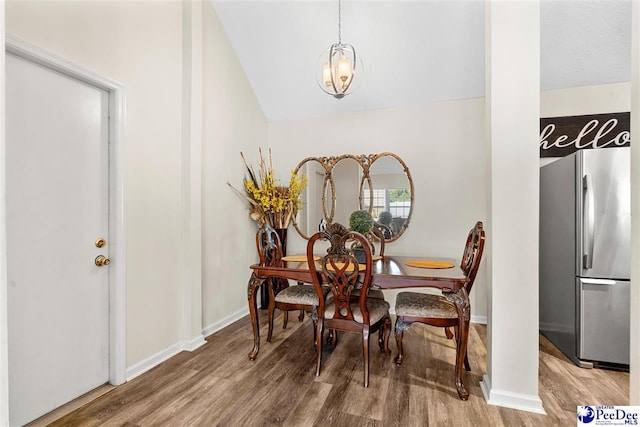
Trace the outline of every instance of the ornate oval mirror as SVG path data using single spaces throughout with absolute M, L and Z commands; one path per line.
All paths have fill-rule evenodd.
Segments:
M 372 203 L 368 206 L 363 206 L 364 209 L 369 209 L 375 222 L 383 228 L 385 236 L 385 241 L 390 242 L 398 239 L 408 227 L 412 211 L 414 192 L 412 179 L 407 166 L 398 156 L 392 153 L 386 152 L 371 156 L 368 172 L 370 180 L 370 186 L 369 190 L 372 194 Z M 361 186 L 361 192 L 366 192 L 366 186 Z
M 332 218 L 335 204 L 335 192 L 331 175 L 331 164 L 326 161 L 326 158 L 309 157 L 301 161 L 296 168 L 294 172 L 304 174 L 308 177 L 308 185 L 302 195 L 302 207 L 293 219 L 294 227 L 303 238 L 308 239 L 314 233 L 318 231 L 318 227 L 322 219 L 327 217 L 327 210 Z
M 407 228 L 410 220 L 413 202 L 413 183 L 407 165 L 396 155 L 385 151 L 385 153 L 355 156 L 350 154 L 328 157 L 309 157 L 300 162 L 294 172 L 306 174 L 308 179 L 308 186 L 303 195 L 303 206 L 294 219 L 294 226 L 302 238 L 308 239 L 317 229 L 323 217 L 328 223 L 338 222 L 348 226 L 350 213 L 359 209 L 368 210 L 385 233 L 385 241 L 389 242 L 397 240 Z
M 344 155 L 337 158 L 332 171 L 332 178 L 335 188 L 335 215 L 331 218 L 327 217 L 327 221 L 340 223 L 348 227 L 349 225 L 349 218 L 352 212 L 361 209 L 362 204 L 361 201 L 360 183 L 364 173 L 361 161 L 358 157 L 351 155 Z

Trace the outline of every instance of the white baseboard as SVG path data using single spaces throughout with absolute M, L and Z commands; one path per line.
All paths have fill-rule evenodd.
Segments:
M 126 373 L 126 381 L 129 381 L 144 373 L 158 365 L 174 356 L 182 351 L 193 351 L 206 343 L 204 335 L 200 335 L 190 339 L 192 340 L 178 342 L 167 348 L 127 368 Z
M 175 355 L 184 350 L 184 342 L 178 342 L 167 348 L 127 368 L 126 373 L 126 380 L 129 381 L 144 373 Z
M 191 351 L 193 351 L 200 347 L 206 343 L 204 335 L 201 334 L 193 338 L 192 340 L 184 342 L 184 350 Z
M 205 338 L 247 315 L 249 313 L 247 308 L 236 312 L 217 322 L 205 328 L 202 334 L 195 337 L 190 340 L 178 342 L 163 350 L 131 366 L 126 369 L 126 381 L 129 381 L 144 373 L 177 354 L 182 351 L 193 351 L 206 343 Z
M 485 316 L 476 316 L 472 315 L 470 319 L 470 322 L 480 324 L 487 325 L 487 317 Z
M 244 308 L 230 315 L 215 323 L 208 326 L 203 329 L 203 336 L 207 337 L 240 319 L 244 317 L 249 314 L 248 308 Z
M 486 373 L 480 383 L 481 390 L 487 403 L 492 405 L 499 406 L 546 415 L 541 399 L 536 395 L 528 395 L 492 389 L 490 379 Z

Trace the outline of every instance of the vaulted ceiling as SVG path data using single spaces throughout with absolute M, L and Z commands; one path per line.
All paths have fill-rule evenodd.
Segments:
M 363 61 L 364 77 L 361 88 L 339 101 L 319 89 L 315 79 L 319 55 L 338 39 L 338 1 L 212 0 L 216 11 L 267 119 L 282 120 L 324 116 L 338 113 L 397 107 L 484 96 L 485 82 L 485 0 L 342 0 L 342 41 L 353 45 Z M 630 81 L 631 0 L 541 0 L 541 90 Z

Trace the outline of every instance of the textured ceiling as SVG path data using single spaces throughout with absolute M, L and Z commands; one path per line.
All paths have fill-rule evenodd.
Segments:
M 484 96 L 484 0 L 397 0 L 377 1 L 342 0 L 342 41 L 353 45 L 364 63 L 364 80 L 358 91 L 339 101 L 322 92 L 315 80 L 317 59 L 338 37 L 338 1 L 274 1 L 214 0 L 213 4 L 240 62 L 268 120 L 298 119 L 331 115 L 339 113 L 424 104 L 432 102 L 479 97 Z M 541 0 L 541 90 L 630 81 L 631 0 Z

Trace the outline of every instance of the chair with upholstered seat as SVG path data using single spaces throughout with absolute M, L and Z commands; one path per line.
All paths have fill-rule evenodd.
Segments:
M 468 235 L 460 266 L 469 280 L 456 294 L 450 293 L 446 296 L 411 292 L 402 292 L 398 294 L 395 306 L 396 317 L 395 336 L 398 349 L 398 354 L 395 360 L 397 365 L 401 365 L 404 359 L 403 344 L 402 346 L 403 333 L 412 323 L 417 322 L 433 326 L 444 327 L 448 338 L 455 336 L 456 348 L 456 371 L 460 365 L 459 358 L 464 357 L 465 370 L 470 371 L 467 353 L 468 330 L 461 330 L 462 321 L 452 299 L 458 297 L 468 302 L 468 296 L 475 280 L 482 256 L 485 240 L 485 235 L 482 222 L 478 221 Z M 460 393 L 461 388 L 456 384 L 461 398 L 465 400 L 469 397 Z M 454 328 L 455 335 L 449 331 L 450 327 Z M 456 373 L 456 382 L 460 376 Z
M 288 311 L 301 310 L 301 313 L 310 312 L 318 305 L 318 298 L 314 286 L 309 284 L 300 284 L 292 286 L 285 279 L 272 278 L 268 278 L 267 283 L 269 295 L 268 316 L 268 330 L 267 341 L 270 342 L 272 338 L 274 314 L 276 307 L 284 312 L 283 329 L 287 327 Z M 284 267 L 282 259 L 282 247 L 279 236 L 275 230 L 266 224 L 258 230 L 256 237 L 256 243 L 261 265 L 269 266 Z M 329 292 L 327 287 L 325 294 Z M 302 321 L 303 317 L 298 317 Z
M 364 386 L 369 387 L 369 336 L 377 331 L 379 346 L 386 355 L 390 355 L 388 344 L 391 327 L 388 302 L 379 298 L 368 298 L 367 293 L 371 284 L 372 272 L 372 259 L 371 248 L 367 239 L 363 235 L 349 230 L 341 224 L 332 223 L 325 230 L 312 235 L 307 246 L 307 258 L 319 303 L 316 314 L 316 348 L 317 356 L 316 375 L 320 376 L 323 334 L 325 328 L 332 330 L 334 334 L 338 331 L 356 332 L 362 335 L 364 362 Z M 365 263 L 359 264 L 349 246 L 353 240 L 364 246 L 365 256 Z M 314 261 L 314 249 L 317 243 L 327 240 L 331 245 L 327 250 L 327 254 L 316 263 Z M 362 292 L 358 298 L 354 299 L 351 294 L 361 276 Z M 322 298 L 325 281 L 332 291 L 328 298 Z
M 366 236 L 371 244 L 372 252 L 372 256 L 376 255 L 375 246 L 378 245 L 379 247 L 377 255 L 380 257 L 384 257 L 385 245 L 385 241 L 383 233 L 380 228 L 376 228 L 374 224 L 374 228 L 372 228 Z M 368 297 L 375 298 L 384 299 L 384 294 L 382 290 L 378 289 L 374 289 L 370 288 L 368 291 Z M 358 287 L 352 291 L 352 297 L 356 298 L 359 297 L 361 288 L 360 289 L 361 284 L 357 284 Z

